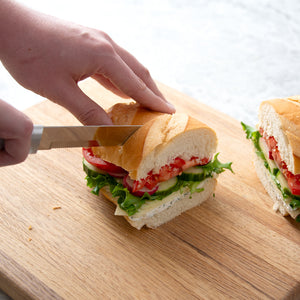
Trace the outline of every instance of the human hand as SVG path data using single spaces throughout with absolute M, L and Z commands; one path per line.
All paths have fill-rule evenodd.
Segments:
M 29 152 L 31 141 L 31 137 L 33 126 L 32 121 L 24 114 L 0 99 L 0 137 L 5 140 L 4 147 L 2 150 L 0 148 L 0 166 L 10 165 L 19 163 L 25 160 Z
M 114 42 L 108 35 L 101 31 L 65 22 L 30 10 L 8 1 L 10 5 L 10 13 L 0 17 L 6 28 L 3 29 L 0 23 L 0 42 L 3 46 L 0 55 L 3 64 L 15 79 L 23 86 L 65 107 L 77 117 L 85 125 L 104 124 L 110 124 L 111 120 L 102 108 L 81 91 L 77 84 L 81 80 L 91 76 L 109 90 L 123 97 L 130 97 L 145 106 L 151 109 L 172 114 L 175 110 L 173 106 L 169 104 L 158 89 L 146 68 L 129 53 Z

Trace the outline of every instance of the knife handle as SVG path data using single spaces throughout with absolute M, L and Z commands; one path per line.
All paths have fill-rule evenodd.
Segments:
M 32 133 L 31 141 L 31 145 L 30 149 L 29 154 L 35 154 L 37 152 L 41 139 L 44 127 L 45 126 L 39 125 L 34 125 L 34 127 Z
M 34 127 L 32 133 L 31 141 L 31 145 L 30 149 L 29 154 L 33 154 L 37 152 L 40 142 L 42 136 L 43 130 L 44 127 L 41 125 L 34 125 Z M 0 139 L 0 151 L 4 149 L 5 145 L 5 140 L 1 138 Z

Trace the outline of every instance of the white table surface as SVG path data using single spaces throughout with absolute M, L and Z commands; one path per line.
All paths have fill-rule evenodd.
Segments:
M 300 94 L 300 1 L 296 0 L 277 1 L 273 0 L 254 0 L 250 1 L 232 0 L 193 0 L 187 1 L 167 0 L 120 0 L 110 1 L 92 0 L 78 1 L 56 0 L 47 1 L 31 0 L 19 0 L 27 5 L 44 12 L 88 26 L 98 28 L 108 33 L 115 41 L 134 55 L 148 68 L 155 79 L 168 85 L 241 121 L 254 125 L 257 121 L 257 111 L 259 103 L 263 100 L 278 97 L 283 97 Z M 23 110 L 41 101 L 40 97 L 24 89 L 17 84 L 0 64 L 0 98 Z M 0 293 L 0 300 L 7 298 Z

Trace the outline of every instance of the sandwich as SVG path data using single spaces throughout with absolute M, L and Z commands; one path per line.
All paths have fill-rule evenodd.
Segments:
M 259 121 L 256 129 L 243 123 L 242 124 L 244 130 L 247 138 L 252 140 L 256 153 L 254 163 L 257 174 L 264 187 L 274 202 L 273 209 L 280 212 L 284 216 L 290 216 L 300 222 L 300 96 L 281 99 L 275 99 L 262 102 L 259 108 Z
M 121 146 L 114 146 L 83 148 L 83 168 L 86 173 L 87 185 L 92 189 L 92 193 L 99 195 L 99 192 L 116 205 L 115 215 L 123 216 L 133 227 L 140 229 L 144 226 L 155 228 L 169 221 L 187 210 L 199 205 L 213 195 L 217 181 L 216 176 L 227 169 L 231 170 L 231 163 L 222 164 L 218 159 L 218 154 L 214 155 L 217 145 L 216 133 L 209 127 L 201 122 L 185 114 L 178 113 L 171 115 L 148 110 L 135 103 L 124 104 L 118 103 L 109 109 L 108 113 L 115 125 L 143 125 Z

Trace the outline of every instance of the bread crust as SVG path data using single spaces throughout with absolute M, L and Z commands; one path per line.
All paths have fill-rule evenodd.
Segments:
M 126 142 L 123 146 L 103 147 L 97 147 L 93 148 L 93 153 L 98 156 L 107 161 L 117 165 L 128 171 L 131 178 L 137 180 L 146 177 L 149 172 L 156 168 L 156 172 L 161 167 L 172 162 L 179 155 L 185 155 L 184 149 L 180 151 L 180 147 L 183 148 L 184 143 L 189 145 L 193 144 L 193 139 L 204 141 L 204 146 L 199 144 L 197 147 L 202 147 L 201 151 L 196 152 L 197 148 L 191 151 L 189 159 L 193 156 L 203 155 L 200 159 L 207 157 L 211 158 L 217 147 L 217 142 L 216 133 L 209 127 L 203 123 L 195 119 L 183 114 L 176 114 L 172 115 L 155 112 L 143 108 L 137 104 L 120 104 L 115 105 L 109 110 L 109 114 L 115 124 L 122 124 L 143 125 L 140 129 L 135 132 Z M 175 147 L 178 149 L 172 151 Z M 159 160 L 164 157 L 161 162 Z
M 289 170 L 294 174 L 300 174 L 300 96 L 292 96 L 294 97 L 272 99 L 272 100 L 263 101 L 260 106 L 260 111 L 262 110 L 264 105 L 271 105 L 279 116 L 281 124 L 281 129 L 286 137 L 290 146 L 292 150 L 292 164 Z
M 125 104 L 126 103 L 118 103 L 114 105 L 108 110 L 108 114 L 112 120 L 113 124 L 118 125 L 139 125 L 144 124 L 149 121 L 161 115 L 163 115 L 163 113 L 155 111 L 149 110 L 140 106 L 140 104 L 133 102 Z

